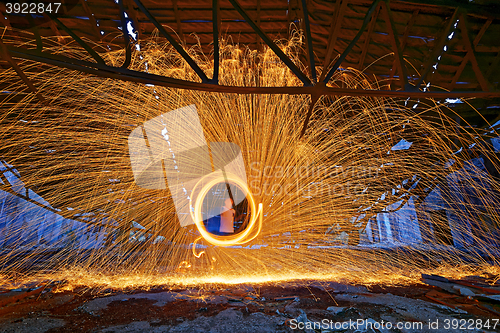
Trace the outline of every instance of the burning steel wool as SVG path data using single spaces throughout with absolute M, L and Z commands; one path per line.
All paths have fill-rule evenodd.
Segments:
M 183 90 L 101 78 L 24 60 L 20 65 L 46 98 L 46 103 L 39 102 L 34 94 L 14 94 L 2 102 L 0 115 L 2 208 L 0 230 L 0 284 L 19 284 L 38 279 L 68 280 L 70 286 L 148 287 L 157 284 L 188 285 L 310 279 L 331 279 L 367 283 L 411 283 L 423 273 L 446 273 L 447 277 L 488 273 L 499 277 L 500 220 L 497 146 L 498 136 L 495 125 L 484 130 L 458 128 L 450 107 L 429 101 L 425 111 L 417 113 L 406 102 L 387 98 L 322 96 L 315 105 L 307 131 L 300 135 L 311 97 L 300 95 L 242 95 Z M 255 51 L 224 41 L 221 51 L 220 84 L 246 87 L 299 86 L 300 82 L 271 50 Z M 199 78 L 170 45 L 152 38 L 133 51 L 130 69 L 194 81 Z M 347 68 L 337 71 L 328 85 L 368 89 L 381 85 L 357 70 Z M 21 91 L 25 88 L 13 69 L 1 69 L 0 78 L 5 91 Z M 88 55 L 76 45 L 52 43 L 51 51 L 86 61 Z M 282 50 L 299 64 L 299 36 L 280 43 Z M 212 61 L 195 47 L 188 51 L 203 70 L 211 73 Z M 108 64 L 122 65 L 125 52 L 105 52 L 99 53 Z

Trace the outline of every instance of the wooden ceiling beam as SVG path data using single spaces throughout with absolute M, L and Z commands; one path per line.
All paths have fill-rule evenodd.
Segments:
M 337 39 L 339 35 L 344 14 L 347 7 L 348 0 L 337 0 L 334 13 L 334 17 L 332 17 L 332 21 L 330 29 L 330 34 L 327 43 L 327 49 L 324 61 L 323 62 L 323 69 L 319 80 L 320 82 L 324 80 L 328 70 Z
M 359 39 L 366 28 L 375 10 L 378 6 L 381 0 L 375 0 L 370 7 L 367 12 L 363 21 L 363 23 L 355 37 L 351 41 L 350 43 L 335 63 L 329 70 L 323 81 L 325 84 L 329 82 L 335 71 L 339 68 L 341 64 L 347 56 Z
M 419 13 L 419 9 L 417 9 L 413 11 L 412 15 L 405 28 L 405 29 L 401 43 L 401 52 L 404 52 L 408 39 L 408 38 L 410 31 L 415 23 L 417 17 Z M 393 79 L 397 67 L 397 63 L 398 59 L 395 58 L 392 66 L 390 75 L 390 79 Z
M 36 88 L 13 58 L 12 57 L 3 42 L 0 39 L 0 51 L 2 58 L 8 62 L 16 72 L 21 79 L 26 85 L 29 89 L 29 90 L 33 92 L 41 103 L 45 104 L 48 102 L 47 101 L 43 96 Z
M 261 26 L 261 17 L 260 13 L 261 9 L 261 0 L 257 0 L 257 5 L 256 3 L 257 9 L 256 7 L 257 13 L 257 25 L 260 26 Z M 257 45 L 261 44 L 261 39 L 257 33 L 255 36 L 255 41 Z M 260 50 L 260 47 L 259 48 Z
M 476 59 L 473 45 L 470 40 L 469 33 L 467 25 L 467 18 L 466 14 L 460 13 L 460 19 L 458 24 L 460 28 L 462 37 L 467 53 L 463 60 L 459 70 L 463 71 L 466 65 L 462 66 L 463 63 L 467 63 L 467 61 L 470 61 L 474 72 L 483 91 L 489 91 L 491 84 L 487 80 L 483 74 Z M 455 84 L 460 76 L 454 75 Z M 456 75 L 462 73 L 457 71 Z
M 176 22 L 177 28 L 177 32 L 181 41 L 184 41 L 184 37 L 181 24 L 179 12 L 178 7 L 177 0 L 172 0 L 173 4 L 173 8 Z
M 64 38 L 62 34 L 60 32 L 56 25 L 53 21 L 49 19 L 48 21 L 48 25 L 55 36 L 57 36 L 59 44 L 64 42 Z
M 450 34 L 459 14 L 459 7 L 454 12 L 454 13 L 449 20 L 444 30 L 441 35 L 437 38 L 437 41 L 430 55 L 427 60 L 423 65 L 423 72 L 421 76 L 415 86 L 415 89 L 420 89 L 420 87 L 425 80 L 434 64 L 437 62 L 437 58 L 441 55 L 449 34 Z
M 410 90 L 411 88 L 408 83 L 408 79 L 407 70 L 404 61 L 397 33 L 394 23 L 391 11 L 384 0 L 381 4 L 382 14 L 384 18 L 389 35 L 391 41 L 391 45 L 393 50 L 401 84 L 401 87 L 405 90 Z
M 307 55 L 311 77 L 314 85 L 317 81 L 317 77 L 315 63 L 315 58 L 313 46 L 310 26 L 309 15 L 307 7 L 307 0 L 301 0 L 301 5 L 304 23 L 305 32 L 305 36 L 307 44 Z
M 364 65 L 365 59 L 370 41 L 371 35 L 374 29 L 379 14 L 380 8 L 378 5 L 368 27 L 368 29 L 366 37 L 360 57 L 358 65 L 358 70 L 362 70 Z
M 467 53 L 463 59 L 456 72 L 452 80 L 451 85 L 452 89 L 456 84 L 467 64 L 470 59 L 470 54 L 468 51 Z M 478 34 L 474 40 L 473 43 L 475 49 L 477 45 L 487 29 L 489 27 L 493 20 L 492 19 L 488 19 L 482 27 Z
M 264 41 L 274 52 L 302 82 L 305 86 L 311 85 L 311 81 L 309 79 L 297 66 L 267 35 L 260 27 L 256 25 L 254 21 L 250 18 L 246 12 L 240 5 L 236 0 L 228 0 L 252 28 Z
M 291 10 L 292 12 L 291 2 L 292 1 L 288 0 L 288 6 L 286 14 L 287 26 L 287 34 L 288 38 L 290 38 L 291 28 L 291 23 L 292 21 L 291 16 L 292 18 Z
M 212 0 L 212 13 L 213 35 L 214 59 L 214 65 L 213 74 L 211 82 L 214 84 L 218 84 L 219 77 L 220 63 L 220 48 L 219 44 L 220 32 L 221 20 L 220 9 L 220 5 L 219 0 Z
M 101 37 L 100 30 L 97 25 L 97 21 L 88 4 L 86 0 L 79 0 L 79 1 L 82 6 L 82 7 L 87 15 L 92 26 L 92 29 L 94 33 L 98 40 L 101 40 Z

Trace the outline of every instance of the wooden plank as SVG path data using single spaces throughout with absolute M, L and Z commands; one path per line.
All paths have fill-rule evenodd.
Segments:
M 220 61 L 220 50 L 219 45 L 220 31 L 221 21 L 219 0 L 212 0 L 212 15 L 213 37 L 214 61 L 214 66 L 212 79 L 212 83 L 217 84 L 219 79 Z

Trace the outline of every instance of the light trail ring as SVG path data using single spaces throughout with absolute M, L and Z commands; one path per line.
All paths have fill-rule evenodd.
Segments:
M 230 246 L 247 243 L 255 238 L 260 232 L 262 225 L 262 203 L 259 203 L 257 211 L 255 200 L 250 190 L 244 181 L 240 178 L 228 172 L 225 177 L 222 174 L 216 177 L 212 174 L 206 176 L 199 180 L 193 188 L 190 198 L 190 207 L 194 207 L 194 212 L 190 208 L 190 213 L 193 220 L 196 225 L 198 230 L 203 238 L 212 245 L 221 246 Z M 250 205 L 251 217 L 248 225 L 243 232 L 229 236 L 216 236 L 206 230 L 203 221 L 202 213 L 201 213 L 203 201 L 206 195 L 214 185 L 223 182 L 231 182 L 245 191 Z M 199 184 L 207 177 L 213 177 L 215 178 L 207 182 L 201 189 L 194 202 L 194 206 L 192 204 L 193 197 L 195 197 L 195 191 Z M 257 230 L 253 232 L 253 228 L 257 228 Z

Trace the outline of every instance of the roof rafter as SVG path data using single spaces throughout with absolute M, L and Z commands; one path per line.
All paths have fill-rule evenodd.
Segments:
M 86 0 L 79 0 L 79 1 L 88 17 L 91 23 L 92 27 L 92 29 L 94 33 L 98 39 L 101 39 L 101 35 L 97 25 L 97 21 L 88 4 Z
M 320 83 L 314 86 L 274 87 L 255 87 L 233 86 L 216 85 L 208 83 L 201 83 L 183 80 L 137 71 L 90 62 L 34 50 L 7 46 L 8 49 L 12 56 L 44 63 L 60 67 L 76 70 L 98 76 L 133 82 L 152 84 L 174 88 L 187 89 L 211 92 L 246 94 L 260 94 L 321 95 L 350 96 L 380 97 L 397 98 L 432 98 L 436 99 L 455 98 L 467 98 L 474 97 L 481 98 L 500 97 L 500 91 L 494 91 L 483 92 L 477 91 L 464 91 L 452 92 L 440 91 L 432 92 L 410 91 L 352 89 L 328 87 L 324 84 Z
M 203 71 L 198 65 L 189 55 L 184 49 L 163 27 L 149 11 L 142 3 L 140 0 L 134 0 L 136 4 L 139 8 L 148 18 L 155 26 L 159 31 L 170 43 L 191 67 L 204 83 L 208 82 L 210 81 L 206 75 Z
M 7 48 L 1 40 L 0 41 L 0 51 L 2 58 L 8 62 L 11 65 L 18 75 L 26 85 L 29 89 L 31 91 L 35 94 L 39 101 L 45 104 L 47 103 L 47 101 L 43 96 L 36 88 L 13 58 L 12 57 L 9 52 Z
M 366 28 L 375 10 L 379 4 L 381 0 L 375 0 L 370 7 L 367 12 L 364 19 L 363 23 L 356 36 L 352 40 L 348 46 L 340 56 L 328 73 L 323 81 L 324 83 L 328 83 L 335 71 L 339 68 L 341 64 L 357 42 Z
M 315 65 L 315 57 L 313 48 L 311 32 L 309 18 L 309 14 L 307 8 L 307 0 L 301 0 L 301 4 L 303 17 L 305 28 L 305 36 L 307 44 L 307 56 L 309 63 L 310 71 L 313 83 L 317 83 L 317 77 Z
M 489 88 L 491 85 L 485 77 L 482 72 L 475 56 L 473 44 L 471 43 L 469 35 L 467 28 L 467 19 L 466 14 L 460 13 L 460 19 L 458 24 L 460 28 L 462 37 L 467 53 L 463 61 L 464 62 L 470 61 L 472 65 L 473 70 L 476 76 L 483 91 L 489 91 Z
M 452 80 L 451 85 L 452 89 L 456 84 L 456 83 L 460 77 L 468 62 L 470 57 L 470 53 L 468 51 L 467 53 L 463 59 L 456 72 Z M 477 46 L 480 40 L 492 22 L 493 21 L 492 19 L 488 19 L 482 27 L 478 34 L 474 40 L 473 43 L 474 48 Z
M 412 15 L 405 28 L 405 29 L 401 43 L 400 48 L 401 52 L 404 52 L 408 39 L 409 34 L 411 29 L 415 23 L 417 17 L 419 13 L 419 9 L 417 9 L 413 11 Z M 390 75 L 391 80 L 393 78 L 397 67 L 398 59 L 395 58 L 393 64 Z
M 173 4 L 174 15 L 176 20 L 177 28 L 177 32 L 181 40 L 184 40 L 184 37 L 180 19 L 177 0 L 172 0 Z
M 399 40 L 390 9 L 387 5 L 387 1 L 381 2 L 382 14 L 384 17 L 391 42 L 395 57 L 400 79 L 401 85 L 404 90 L 410 90 L 411 88 L 408 83 L 408 79 L 407 72 L 403 57 L 402 52 L 400 45 Z
M 323 64 L 323 69 L 319 81 L 323 81 L 325 79 L 330 63 L 337 39 L 339 35 L 343 18 L 349 0 L 337 0 L 330 30 L 329 39 L 328 37 L 326 55 Z
M 303 83 L 303 84 L 307 86 L 312 84 L 308 77 L 300 70 L 297 66 L 267 35 L 248 15 L 246 12 L 239 4 L 236 0 L 228 0 L 232 5 L 252 28 L 264 41 L 274 52 L 288 67 Z
M 377 6 L 377 7 L 374 14 L 373 15 L 369 25 L 365 41 L 362 50 L 358 65 L 358 69 L 362 70 L 363 68 L 365 59 L 370 41 L 371 35 L 374 29 L 378 16 L 380 10 L 380 6 Z
M 452 16 L 448 21 L 448 23 L 446 27 L 440 36 L 432 51 L 431 55 L 429 56 L 423 66 L 423 72 L 420 78 L 415 86 L 415 89 L 419 89 L 421 85 L 425 80 L 431 69 L 433 65 L 437 61 L 438 57 L 442 54 L 448 36 L 451 32 L 452 28 L 453 28 L 458 16 L 459 12 L 459 8 L 457 7 L 454 12 Z

